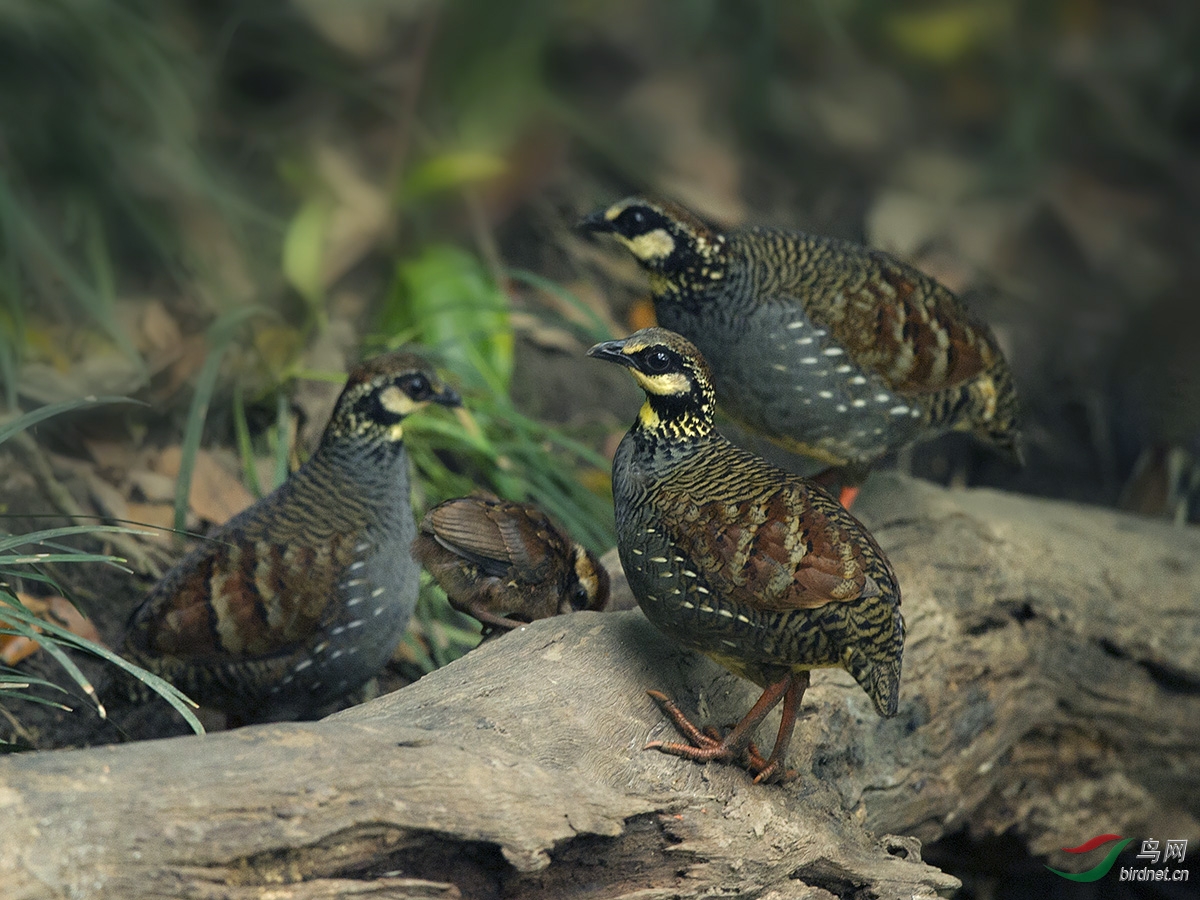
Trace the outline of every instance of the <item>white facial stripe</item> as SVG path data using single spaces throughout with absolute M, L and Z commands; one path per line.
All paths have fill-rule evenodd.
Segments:
M 665 259 L 673 253 L 675 248 L 675 242 L 665 229 L 659 228 L 631 239 L 619 234 L 615 236 L 629 248 L 638 259 L 645 260 Z
M 688 393 L 691 388 L 691 381 L 684 373 L 674 372 L 657 375 L 647 375 L 635 369 L 631 369 L 633 376 L 646 392 L 662 396 L 674 396 Z
M 416 402 L 400 389 L 394 385 L 389 385 L 382 390 L 379 395 L 380 404 L 388 412 L 405 417 L 425 404 Z

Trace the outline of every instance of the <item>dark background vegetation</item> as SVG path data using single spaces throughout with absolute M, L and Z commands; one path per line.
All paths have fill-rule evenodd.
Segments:
M 92 395 L 131 396 L 143 405 L 81 408 L 9 437 L 0 450 L 0 501 L 12 539 L 0 544 L 0 565 L 28 608 L 68 618 L 67 594 L 110 641 L 145 585 L 181 550 L 168 528 L 202 531 L 271 486 L 314 445 L 346 367 L 368 352 L 415 340 L 431 348 L 467 395 L 469 412 L 414 424 L 409 442 L 420 473 L 418 508 L 478 486 L 541 502 L 597 551 L 613 540 L 606 458 L 637 405 L 632 384 L 581 356 L 591 342 L 645 324 L 644 277 L 622 252 L 570 232 L 579 215 L 635 190 L 670 195 L 720 225 L 780 224 L 890 249 L 942 279 L 994 327 L 1013 365 L 1024 404 L 1027 466 L 1019 472 L 953 436 L 888 462 L 949 485 L 986 485 L 1195 522 L 1200 419 L 1196 253 L 1200 245 L 1200 8 L 1185 0 L 812 0 L 566 0 L 393 0 L 208 2 L 12 0 L 0 6 L 0 394 L 4 419 Z M 933 859 L 967 880 L 964 897 L 1008 896 L 1044 870 L 1013 841 L 978 846 L 965 835 L 934 848 Z M 430 588 L 396 666 L 408 678 L 448 660 L 474 643 L 474 632 Z M 154 526 L 152 535 L 102 534 L 62 555 L 100 549 L 128 560 L 132 575 L 82 560 L 28 560 L 20 536 L 87 519 Z M 2 738 L 21 748 L 68 744 L 17 685 L 58 670 L 38 652 L 0 688 Z M 69 678 L 70 706 L 87 706 Z

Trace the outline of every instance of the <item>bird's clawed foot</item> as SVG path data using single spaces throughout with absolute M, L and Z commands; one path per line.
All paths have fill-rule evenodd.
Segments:
M 647 692 L 689 743 L 654 741 L 647 744 L 643 749 L 651 749 L 699 762 L 720 761 L 732 761 L 744 752 L 746 759 L 745 765 L 754 777 L 754 783 L 768 783 L 785 781 L 796 777 L 796 770 L 784 769 L 777 759 L 768 760 L 763 757 L 754 743 L 746 740 L 745 732 L 735 728 L 723 737 L 716 727 L 709 725 L 702 730 L 692 723 L 671 699 L 661 692 L 651 690 Z
M 647 691 L 648 695 L 658 704 L 663 712 L 690 743 L 686 744 L 660 741 L 649 742 L 643 749 L 656 749 L 662 752 L 698 761 L 731 760 L 739 749 L 726 743 L 714 727 L 710 726 L 702 731 L 694 725 L 669 697 L 659 691 Z
M 755 742 L 750 742 L 747 747 L 748 768 L 754 775 L 754 783 L 758 784 L 777 783 L 794 780 L 799 774 L 797 770 L 784 768 L 779 764 L 779 760 L 769 760 L 762 756 Z

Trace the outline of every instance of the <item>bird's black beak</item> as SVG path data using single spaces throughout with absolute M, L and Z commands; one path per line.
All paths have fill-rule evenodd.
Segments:
M 635 361 L 623 351 L 626 340 L 617 340 L 599 343 L 593 346 L 587 351 L 587 356 L 620 364 L 627 367 L 633 367 Z
M 458 407 L 462 405 L 462 397 L 454 390 L 446 385 L 442 385 L 428 398 L 433 402 L 448 407 Z
M 613 223 L 606 216 L 607 209 L 600 209 L 581 219 L 575 226 L 577 230 L 590 233 L 609 233 L 614 230 Z

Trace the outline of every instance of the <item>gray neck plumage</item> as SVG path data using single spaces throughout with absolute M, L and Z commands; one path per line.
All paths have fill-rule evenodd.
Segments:
M 640 417 L 622 440 L 613 461 L 613 488 L 620 519 L 622 509 L 634 505 L 664 477 L 677 466 L 696 455 L 705 453 L 712 440 L 721 440 L 711 425 L 700 434 L 660 427 L 651 427 Z
M 831 290 L 856 277 L 870 253 L 858 245 L 832 238 L 819 237 L 792 230 L 757 227 L 739 233 L 735 242 L 740 265 L 731 266 L 731 278 L 748 283 L 754 290 L 745 292 L 745 296 L 779 293 L 800 294 L 803 298 L 815 292 Z
M 297 499 L 312 499 L 335 530 L 350 522 L 377 522 L 384 531 L 411 530 L 413 518 L 410 497 L 410 468 L 408 456 L 402 441 L 367 440 L 360 436 L 346 438 L 327 434 L 316 452 L 290 479 Z

